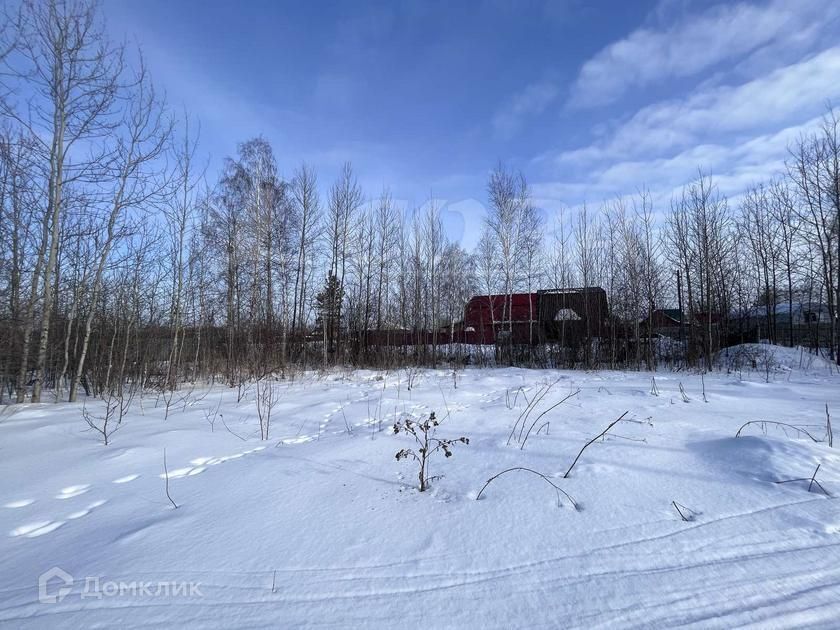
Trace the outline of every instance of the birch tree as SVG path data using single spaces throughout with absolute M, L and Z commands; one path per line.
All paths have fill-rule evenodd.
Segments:
M 62 212 L 67 210 L 64 197 L 64 188 L 74 182 L 99 177 L 98 170 L 108 157 L 101 141 L 114 127 L 114 103 L 121 87 L 120 82 L 123 70 L 123 48 L 112 44 L 106 36 L 94 3 L 83 0 L 25 0 L 22 4 L 15 51 L 4 58 L 3 87 L 11 93 L 32 95 L 24 105 L 0 99 L 1 111 L 24 129 L 35 140 L 47 189 L 42 224 L 42 237 L 33 269 L 33 285 L 40 285 L 40 319 L 32 396 L 32 402 L 39 402 L 44 382 L 51 320 L 54 308 L 53 281 L 58 259 Z M 28 361 L 29 338 L 33 331 L 34 301 L 31 301 L 22 340 L 23 353 L 18 382 L 18 401 L 23 399 Z

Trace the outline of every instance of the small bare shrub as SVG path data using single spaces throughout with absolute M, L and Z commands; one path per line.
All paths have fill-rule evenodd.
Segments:
M 110 445 L 111 437 L 120 427 L 124 417 L 134 397 L 136 389 L 120 387 L 104 396 L 105 408 L 104 412 L 98 413 L 91 412 L 84 403 L 82 410 L 82 416 L 89 428 L 100 435 L 105 446 Z
M 407 386 L 407 390 L 411 391 L 415 384 L 416 380 L 420 373 L 420 368 L 416 366 L 407 366 L 405 370 Z
M 256 382 L 257 389 L 256 402 L 260 426 L 260 434 L 261 440 L 268 440 L 269 436 L 271 419 L 272 412 L 279 402 L 280 398 L 280 393 L 276 384 L 267 380 L 263 379 Z
M 429 476 L 429 462 L 432 455 L 441 450 L 447 458 L 452 457 L 452 446 L 457 443 L 469 444 L 469 438 L 465 437 L 450 439 L 436 437 L 436 430 L 440 423 L 436 418 L 435 413 L 431 412 L 428 418 L 421 422 L 409 418 L 397 421 L 393 426 L 393 433 L 398 434 L 402 432 L 409 434 L 413 437 L 418 446 L 416 451 L 410 448 L 398 451 L 395 456 L 398 461 L 406 459 L 414 460 L 419 466 L 418 476 L 420 492 L 424 492 L 429 486 L 430 482 L 438 478 Z
M 222 401 L 222 396 L 220 395 L 219 401 L 216 406 L 208 409 L 204 410 L 205 419 L 210 426 L 212 432 L 214 432 L 214 428 L 215 422 L 220 415 L 219 411 Z

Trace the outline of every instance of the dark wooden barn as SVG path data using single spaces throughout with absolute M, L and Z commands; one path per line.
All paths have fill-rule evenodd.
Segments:
M 578 345 L 582 340 L 606 336 L 609 319 L 609 312 L 606 293 L 601 287 L 584 287 L 586 288 L 541 290 L 535 293 L 517 293 L 510 296 L 502 295 L 475 296 L 467 303 L 463 327 L 463 338 L 466 343 L 487 344 L 506 342 L 516 344 L 559 343 L 563 345 Z
M 538 339 L 538 312 L 539 306 L 537 293 L 516 293 L 511 295 L 493 295 L 475 296 L 466 304 L 463 331 L 463 338 L 466 343 L 479 344 L 493 344 L 509 335 L 512 342 L 517 344 L 530 343 L 531 339 Z
M 576 345 L 581 340 L 608 336 L 609 311 L 606 293 L 601 287 L 583 287 L 585 288 L 543 290 L 538 292 L 540 310 L 539 317 L 543 336 L 540 341 L 560 343 L 562 345 Z

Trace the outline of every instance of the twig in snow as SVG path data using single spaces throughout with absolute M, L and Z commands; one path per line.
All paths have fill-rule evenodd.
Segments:
M 821 465 L 821 464 L 822 463 L 818 464 L 813 474 L 809 483 L 808 490 L 810 492 L 813 485 L 815 482 L 822 490 L 822 486 L 821 486 L 818 481 L 817 483 L 815 478 L 817 473 L 818 472 Z M 823 491 L 825 492 L 824 488 Z
M 169 500 L 175 509 L 179 507 L 172 498 L 169 491 L 169 480 L 167 464 L 166 457 L 166 450 L 164 447 L 163 454 L 163 462 L 165 474 L 165 489 L 166 495 Z
M 558 506 L 561 506 L 560 495 L 561 492 L 567 498 L 575 509 L 579 511 L 579 506 L 571 496 L 561 488 L 550 480 L 547 476 L 530 468 L 520 467 L 513 467 L 500 472 L 488 479 L 477 495 L 476 500 L 480 499 L 484 491 L 490 483 L 499 477 L 507 473 L 520 470 L 534 474 L 541 478 L 554 488 L 557 493 Z
M 248 441 L 243 437 L 232 431 L 228 426 L 225 421 L 223 416 L 221 415 L 220 414 L 220 418 L 227 431 L 236 437 L 243 441 Z
M 442 398 L 447 412 L 446 416 L 442 419 L 441 418 L 441 422 L 445 420 L 450 417 L 451 414 L 442 386 L 438 383 Z
M 546 394 L 550 391 L 553 386 L 561 380 L 559 377 L 556 381 L 547 383 L 537 391 L 532 399 L 528 403 L 525 409 L 519 416 L 513 426 L 507 441 L 508 446 L 516 434 L 517 428 L 519 428 L 519 434 L 516 441 L 521 440 L 529 416 Z M 526 396 L 526 401 L 528 400 Z
M 347 419 L 343 406 L 342 405 L 341 410 L 345 425 L 345 427 L 349 435 L 353 435 L 353 431 L 352 428 Z
M 613 433 L 608 436 L 614 438 L 621 439 L 629 441 L 647 443 L 646 438 L 639 438 L 621 435 Z
M 382 403 L 385 391 L 387 384 L 387 371 L 383 379 L 383 387 L 379 399 L 377 409 L 378 429 L 381 433 L 382 429 Z
M 524 388 L 524 386 L 520 386 L 520 388 L 518 389 L 514 399 L 514 407 L 516 406 L 518 399 L 519 394 L 521 393 L 526 403 L 526 405 L 530 405 L 530 400 L 528 399 L 527 394 Z
M 649 416 L 641 420 L 633 418 L 625 418 L 624 421 L 641 425 L 653 426 L 652 417 L 653 416 Z
M 621 416 L 612 422 L 599 434 L 584 445 L 563 477 L 567 478 L 583 453 L 586 448 L 599 439 L 605 436 L 608 431 L 615 425 L 624 419 L 624 416 L 630 411 L 625 411 Z
M 519 394 L 521 393 L 525 399 L 526 405 L 531 404 L 527 397 L 524 390 L 523 386 L 521 386 L 515 390 L 515 394 L 512 403 L 510 397 L 510 389 L 506 389 L 506 407 L 509 409 L 513 409 L 517 406 L 518 398 Z
M 811 492 L 812 487 L 816 485 L 826 496 L 831 497 L 832 495 L 816 480 L 816 476 L 822 464 L 818 464 L 814 472 L 810 478 L 801 478 L 786 480 L 775 481 L 774 483 L 778 484 L 809 481 L 808 492 Z
M 791 429 L 804 434 L 809 438 L 816 443 L 819 442 L 813 435 L 806 430 L 798 426 L 793 425 L 781 422 L 773 421 L 756 420 L 747 422 L 740 427 L 735 437 L 739 437 L 744 428 L 753 424 L 761 424 L 763 428 L 765 424 L 769 424 Z
M 698 513 L 685 506 L 680 504 L 675 501 L 671 501 L 673 506 L 680 516 L 683 521 L 687 522 L 694 521 Z
M 580 393 L 580 388 L 574 392 L 569 394 L 562 399 L 539 414 L 533 422 L 529 428 L 524 438 L 520 447 L 520 450 L 523 450 L 531 431 L 534 427 L 544 415 L 558 406 L 563 403 L 570 398 Z

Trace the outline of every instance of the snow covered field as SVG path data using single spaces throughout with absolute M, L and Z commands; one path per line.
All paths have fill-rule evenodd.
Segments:
M 260 441 L 254 388 L 237 404 L 237 391 L 220 387 L 177 394 L 167 420 L 152 394 L 136 401 L 107 448 L 85 424 L 78 404 L 19 405 L 3 409 L 0 424 L 0 625 L 11 628 L 151 627 L 337 627 L 512 628 L 620 626 L 836 626 L 840 617 L 840 505 L 809 482 L 773 483 L 813 475 L 831 496 L 840 496 L 840 448 L 825 443 L 825 404 L 840 419 L 840 379 L 821 363 L 790 369 L 794 358 L 780 356 L 769 377 L 763 368 L 705 375 L 705 403 L 699 374 L 657 373 L 654 386 L 648 373 L 536 371 L 510 368 L 460 371 L 455 389 L 451 371 L 421 371 L 409 392 L 406 372 L 311 373 L 280 383 L 268 441 Z M 397 450 L 413 446 L 409 436 L 389 432 L 396 416 L 425 418 L 433 410 L 440 419 L 439 437 L 469 437 L 470 445 L 456 444 L 450 459 L 438 453 L 431 462 L 432 490 L 419 494 L 415 464 L 394 459 Z M 571 392 L 581 391 L 543 416 L 522 449 L 518 434 L 507 444 L 513 425 L 542 386 L 556 381 L 527 422 Z M 543 473 L 578 502 L 578 510 L 541 478 L 521 470 L 498 477 L 474 500 L 486 480 L 504 469 L 522 466 Z M 567 480 L 562 477 L 582 447 L 625 411 L 627 419 L 585 450 Z M 783 422 L 804 427 L 819 443 L 796 431 L 758 424 L 738 429 L 751 420 Z M 39 576 L 55 566 L 68 574 L 54 572 L 39 598 Z M 163 451 L 166 456 L 173 507 L 165 494 Z

